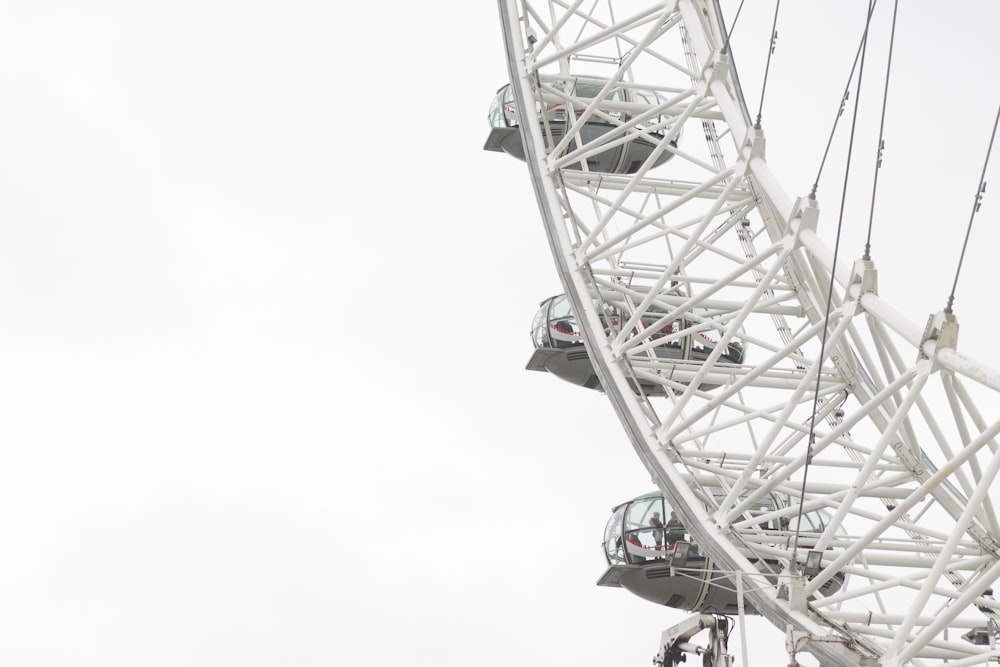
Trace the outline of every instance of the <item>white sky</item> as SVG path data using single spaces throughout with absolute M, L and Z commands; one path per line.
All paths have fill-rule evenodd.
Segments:
M 510 157 L 483 152 L 488 102 L 507 75 L 496 9 L 490 4 L 270 2 L 43 2 L 6 2 L 0 11 L 0 370 L 0 663 L 8 665 L 464 665 L 649 665 L 660 631 L 684 615 L 593 584 L 605 568 L 598 544 L 611 506 L 652 488 L 604 397 L 522 369 L 531 352 L 527 329 L 538 301 L 559 291 L 525 168 Z M 982 2 L 947 17 L 930 1 L 907 3 L 897 55 L 899 100 L 894 99 L 875 254 L 886 296 L 919 324 L 946 300 L 998 100 L 992 36 L 1000 11 Z M 782 15 L 765 116 L 771 160 L 792 196 L 806 194 L 843 87 L 866 3 L 805 3 Z M 987 359 L 992 348 L 990 270 L 995 258 L 997 203 L 987 193 L 956 301 L 964 351 Z M 756 109 L 763 41 L 737 51 L 751 108 Z M 782 636 L 759 625 L 752 653 L 783 661 Z M 832 234 L 840 188 L 833 179 L 821 189 L 822 229 Z M 736 27 L 768 38 L 770 6 Z

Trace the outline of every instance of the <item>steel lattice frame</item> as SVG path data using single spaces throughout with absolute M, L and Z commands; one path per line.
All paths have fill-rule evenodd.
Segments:
M 565 137 L 553 142 L 545 122 L 526 112 L 521 119 L 529 168 L 557 267 L 604 387 L 640 457 L 704 550 L 720 569 L 741 573 L 747 601 L 825 664 L 926 664 L 946 660 L 955 667 L 995 660 L 999 652 L 961 640 L 971 627 L 990 627 L 1000 608 L 988 593 L 1000 573 L 1000 529 L 993 481 L 1000 469 L 997 409 L 1000 374 L 956 351 L 957 323 L 942 312 L 922 330 L 899 315 L 878 296 L 875 267 L 869 260 L 833 268 L 833 253 L 815 234 L 819 211 L 814 200 L 790 200 L 767 167 L 762 134 L 750 121 L 726 48 L 719 7 L 711 2 L 688 0 L 648 4 L 601 0 L 499 1 L 517 108 L 573 107 Z M 592 173 L 581 162 L 588 154 L 643 137 L 675 155 L 666 165 L 629 175 Z M 662 105 L 617 116 L 603 97 L 575 99 L 570 83 L 580 74 L 608 81 L 602 93 L 627 85 L 660 91 Z M 659 359 L 655 347 L 715 329 L 724 331 L 704 364 Z M 761 528 L 798 515 L 803 510 L 827 509 L 833 518 L 816 543 L 794 545 L 794 536 Z M 573 129 L 596 117 L 618 126 L 599 140 L 582 146 Z M 641 333 L 643 314 L 687 327 L 660 339 Z M 727 343 L 737 336 L 747 341 L 747 360 L 740 366 L 718 362 Z M 765 493 L 789 498 L 788 506 L 762 516 L 746 512 Z M 765 561 L 781 563 L 780 577 L 768 581 L 753 564 Z M 822 552 L 821 570 L 814 575 L 802 572 L 808 551 Z M 842 590 L 824 598 L 821 584 L 846 574 Z M 609 307 L 627 315 L 605 331 Z M 639 382 L 658 391 L 635 393 Z M 827 297 L 832 273 L 835 278 L 829 310 Z

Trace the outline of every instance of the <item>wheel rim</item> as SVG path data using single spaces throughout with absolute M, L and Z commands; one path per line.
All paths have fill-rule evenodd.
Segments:
M 766 166 L 762 133 L 753 128 L 728 56 L 717 5 L 703 2 L 659 3 L 640 10 L 603 3 L 583 11 L 582 5 L 500 2 L 515 102 L 522 111 L 558 104 L 574 109 L 561 133 L 531 112 L 519 117 L 526 159 L 556 264 L 599 379 L 640 458 L 707 554 L 724 569 L 742 573 L 748 601 L 775 624 L 801 634 L 802 646 L 830 664 L 856 664 L 867 657 L 891 665 L 918 659 L 981 662 L 989 648 L 955 640 L 972 627 L 988 626 L 996 613 L 985 593 L 999 573 L 996 500 L 988 486 L 1000 467 L 995 439 L 1000 423 L 982 409 L 1000 389 L 997 373 L 954 350 L 957 325 L 946 313 L 933 318 L 922 333 L 878 297 L 874 263 L 865 260 L 833 271 L 833 255 L 815 233 L 819 212 L 816 201 L 789 199 Z M 641 139 L 674 156 L 661 166 L 626 175 L 587 171 L 587 157 Z M 696 362 L 678 363 L 656 354 L 671 338 L 636 335 L 636 324 L 653 317 L 688 323 L 673 339 L 693 342 L 708 332 L 722 331 Z M 798 518 L 800 502 L 805 512 L 827 511 L 829 527 L 817 532 L 784 530 L 781 520 Z M 661 103 L 644 109 L 607 102 L 607 96 L 629 89 L 659 91 Z M 598 96 L 576 97 L 550 82 L 570 83 L 580 74 L 603 85 Z M 599 140 L 573 143 L 573 122 L 611 124 Z M 742 336 L 748 345 L 747 363 L 739 366 L 721 361 L 725 344 Z M 746 513 L 752 502 L 766 495 L 787 498 L 787 507 L 762 516 Z M 769 558 L 785 563 L 779 585 L 770 584 L 751 563 Z M 823 599 L 820 585 L 845 572 L 845 590 Z M 667 399 L 635 394 L 636 384 L 660 386 Z M 604 335 L 612 310 L 624 320 L 618 331 Z M 820 554 L 818 572 L 804 572 L 809 551 Z M 827 288 L 832 273 L 836 278 L 828 317 Z

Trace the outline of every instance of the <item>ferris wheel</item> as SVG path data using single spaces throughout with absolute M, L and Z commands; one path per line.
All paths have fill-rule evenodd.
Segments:
M 726 614 L 760 614 L 785 632 L 788 653 L 811 652 L 825 665 L 969 665 L 1000 661 L 1000 605 L 992 596 L 999 573 L 1000 373 L 958 351 L 958 319 L 947 308 L 915 326 L 879 296 L 876 263 L 867 255 L 845 262 L 819 236 L 820 204 L 813 196 L 790 198 L 767 165 L 763 132 L 744 102 L 719 4 L 706 0 L 644 3 L 566 0 L 499 0 L 511 82 L 499 91 L 490 110 L 489 148 L 525 160 L 565 293 L 544 301 L 531 330 L 536 351 L 528 366 L 606 394 L 659 491 L 617 508 L 604 537 L 609 568 L 601 582 L 695 614 L 693 623 L 665 635 L 659 662 L 673 665 L 692 633 Z

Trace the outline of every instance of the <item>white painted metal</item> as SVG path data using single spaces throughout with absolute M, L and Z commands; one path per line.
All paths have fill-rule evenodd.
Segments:
M 568 0 L 499 0 L 511 74 L 531 176 L 557 267 L 604 387 L 638 455 L 705 552 L 724 569 L 736 572 L 752 606 L 788 633 L 790 644 L 816 654 L 824 664 L 980 664 L 998 656 L 995 650 L 959 639 L 970 628 L 992 626 L 1000 608 L 989 592 L 1000 571 L 997 492 L 1000 373 L 956 351 L 957 323 L 942 314 L 932 318 L 923 332 L 880 299 L 871 261 L 833 267 L 833 253 L 815 233 L 820 211 L 816 201 L 789 198 L 766 165 L 763 134 L 750 121 L 729 56 L 717 4 L 703 0 L 648 3 Z M 667 164 L 628 175 L 593 173 L 580 162 L 589 154 L 642 137 L 675 154 Z M 723 329 L 701 364 L 676 364 L 654 354 L 671 336 L 656 338 L 636 325 L 654 313 L 663 323 L 684 322 L 683 336 Z M 599 97 L 581 99 L 541 82 L 539 74 L 571 82 L 579 75 L 607 80 L 603 96 L 626 84 L 660 91 L 666 101 L 654 108 L 617 108 Z M 532 110 L 554 103 L 572 107 L 564 137 L 555 143 Z M 804 511 L 824 509 L 830 517 L 822 533 L 796 545 L 794 526 L 801 502 Z M 581 145 L 575 130 L 590 119 L 617 126 L 592 144 Z M 718 363 L 726 344 L 735 337 L 749 342 L 745 365 Z M 750 513 L 754 500 L 769 493 L 785 500 L 783 507 L 763 515 Z M 629 319 L 606 332 L 601 310 L 613 301 Z M 668 398 L 652 398 L 634 393 L 635 379 L 662 386 Z M 806 577 L 801 567 L 813 547 L 824 555 L 818 575 Z M 752 562 L 777 561 L 777 584 L 769 582 Z M 824 599 L 820 585 L 846 574 L 844 587 Z M 656 128 L 644 122 L 663 114 L 671 118 Z M 827 295 L 831 276 L 836 277 L 827 321 Z

